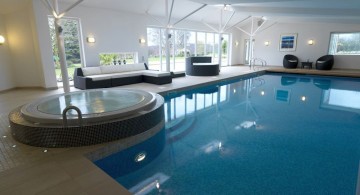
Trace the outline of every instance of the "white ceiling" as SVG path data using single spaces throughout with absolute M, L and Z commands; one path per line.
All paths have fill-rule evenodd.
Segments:
M 234 24 L 250 15 L 255 16 L 265 16 L 270 20 L 281 22 L 294 21 L 292 20 L 308 22 L 325 22 L 348 23 L 360 24 L 360 0 L 174 0 L 174 6 L 172 14 L 173 18 L 172 23 L 183 17 L 194 10 L 198 8 L 203 4 L 208 4 L 206 7 L 188 18 L 189 20 L 202 21 L 209 23 L 219 23 L 220 13 L 220 8 L 225 4 L 231 4 L 236 13 L 229 23 L 229 25 Z M 146 11 L 153 16 L 165 16 L 165 0 L 84 0 L 81 4 L 82 6 L 93 7 L 144 14 Z M 0 13 L 5 14 L 14 11 L 18 7 L 24 6 L 29 0 L 0 0 Z M 231 12 L 225 12 L 223 19 L 223 24 L 230 16 Z M 60 2 L 73 3 L 77 0 L 57 0 Z M 172 0 L 168 0 L 169 9 L 170 9 Z

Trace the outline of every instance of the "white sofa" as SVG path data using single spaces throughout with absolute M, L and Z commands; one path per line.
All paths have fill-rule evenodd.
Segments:
M 165 72 L 152 70 L 148 70 L 146 64 L 138 63 L 140 64 L 111 65 L 105 66 L 90 67 L 80 68 L 75 69 L 74 76 L 74 87 L 81 89 L 86 89 L 103 88 L 112 87 L 143 82 L 151 83 L 160 85 L 170 83 L 172 82 L 172 77 L 170 72 Z

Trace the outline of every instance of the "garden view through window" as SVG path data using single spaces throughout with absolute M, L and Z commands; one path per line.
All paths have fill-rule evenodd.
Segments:
M 137 61 L 138 57 L 136 56 L 138 56 L 137 52 L 117 52 L 112 53 L 101 53 L 99 54 L 100 60 L 100 65 L 118 65 L 129 64 L 133 64 L 138 63 Z
M 360 55 L 360 32 L 353 32 L 351 33 L 331 33 L 329 49 L 329 54 L 334 55 Z
M 214 63 L 218 62 L 218 51 L 219 43 L 218 38 L 219 34 L 215 33 L 204 32 L 200 32 L 184 30 L 171 29 L 170 31 L 171 37 L 169 38 L 170 46 L 170 71 L 185 71 L 185 61 L 186 57 L 195 56 L 211 56 Z M 150 69 L 159 70 L 165 70 L 166 64 L 166 46 L 165 48 L 166 40 L 166 30 L 163 28 L 147 28 L 148 52 L 148 61 Z M 229 65 L 229 46 L 230 34 L 222 34 L 223 40 L 221 45 L 222 53 L 222 65 L 225 66 Z

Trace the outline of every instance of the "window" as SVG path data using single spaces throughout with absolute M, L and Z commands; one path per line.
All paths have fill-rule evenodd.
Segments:
M 329 54 L 334 55 L 360 55 L 360 32 L 354 32 L 352 33 L 331 33 L 329 49 Z
M 197 40 L 196 45 L 197 43 L 196 51 L 196 55 L 199 56 L 204 56 L 205 54 L 205 33 L 201 32 L 198 32 L 197 35 Z
M 229 35 L 227 34 L 223 34 L 222 37 L 223 39 L 221 47 L 222 51 L 221 50 L 222 54 L 222 60 L 221 65 L 224 66 L 228 65 L 229 63 L 229 57 L 228 59 L 229 53 Z
M 218 62 L 218 52 L 217 48 L 219 47 L 218 38 L 219 34 L 214 33 L 202 32 L 183 30 L 171 29 L 170 31 L 171 37 L 169 38 L 170 54 L 170 71 L 181 71 L 185 70 L 185 58 L 192 56 L 211 56 L 213 62 Z M 147 28 L 148 52 L 148 58 L 149 68 L 155 70 L 166 70 L 166 55 L 165 46 L 166 42 L 165 29 L 161 28 Z M 229 64 L 229 57 L 228 55 L 230 34 L 222 34 L 223 38 L 222 45 L 222 65 L 225 66 Z
M 99 54 L 100 60 L 100 65 L 114 65 L 129 64 L 133 64 L 138 63 L 137 60 L 138 59 L 137 56 L 138 56 L 137 52 L 121 52 L 117 53 L 101 53 Z
M 147 32 L 148 48 L 148 62 L 151 66 L 151 69 L 157 70 L 161 70 L 160 68 L 162 61 L 163 56 L 162 54 L 161 45 L 162 43 L 160 35 L 161 33 L 161 29 L 159 28 L 147 28 Z

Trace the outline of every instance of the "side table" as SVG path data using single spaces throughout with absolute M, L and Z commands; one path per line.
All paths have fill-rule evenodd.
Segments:
M 314 62 L 301 62 L 301 68 L 308 67 L 310 69 L 312 69 L 312 63 Z

